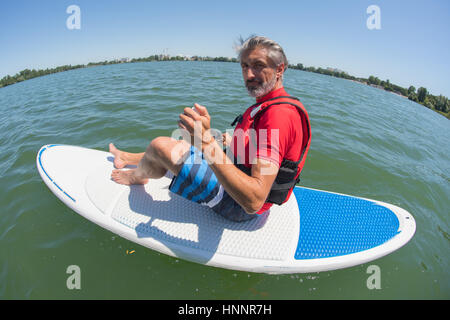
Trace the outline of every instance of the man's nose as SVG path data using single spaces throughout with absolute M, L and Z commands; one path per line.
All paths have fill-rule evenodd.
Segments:
M 252 68 L 248 68 L 245 70 L 246 78 L 249 79 L 255 78 L 255 73 L 254 73 Z

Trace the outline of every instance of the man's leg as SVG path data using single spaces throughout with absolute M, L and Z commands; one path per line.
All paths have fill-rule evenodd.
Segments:
M 116 148 L 113 143 L 109 143 L 109 152 L 113 154 L 115 158 L 114 159 L 114 166 L 118 169 L 124 168 L 127 165 L 138 165 L 138 164 L 143 157 L 145 153 L 132 153 L 123 151 Z
M 137 184 L 144 184 L 148 182 L 148 179 L 157 179 L 163 177 L 169 169 L 175 175 L 177 175 L 183 165 L 184 158 L 191 146 L 186 142 L 182 140 L 178 140 L 168 137 L 158 137 L 151 142 L 144 154 L 130 154 L 123 156 L 127 153 L 122 154 L 123 157 L 136 163 L 136 159 L 140 158 L 136 169 L 126 170 L 113 170 L 111 177 L 115 182 L 126 185 Z M 126 162 L 126 164 L 134 164 L 130 162 Z M 120 150 L 115 149 L 114 152 L 119 151 Z

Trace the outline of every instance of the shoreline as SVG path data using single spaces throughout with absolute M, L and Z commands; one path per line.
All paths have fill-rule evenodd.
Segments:
M 385 90 L 382 86 L 366 83 L 366 82 L 349 79 L 344 79 L 347 80 L 352 81 L 352 82 L 361 84 L 372 87 L 378 89 L 386 91 L 401 97 L 404 98 L 408 99 L 408 96 L 406 96 L 398 92 Z
M 366 85 L 389 92 L 408 99 L 432 110 L 440 114 L 450 120 L 450 100 L 446 97 L 442 95 L 437 96 L 429 94 L 426 88 L 421 87 L 416 91 L 415 87 L 411 86 L 407 89 L 396 85 L 389 82 L 389 80 L 383 81 L 371 75 L 368 79 L 355 77 L 350 75 L 344 71 L 338 69 L 330 68 L 325 69 L 321 68 L 309 67 L 306 68 L 300 63 L 296 65 L 288 65 L 289 69 L 312 72 L 335 77 Z M 78 69 L 96 66 L 116 64 L 142 62 L 177 61 L 201 61 L 224 62 L 238 63 L 239 61 L 235 58 L 222 57 L 180 56 L 172 57 L 168 55 L 153 55 L 143 58 L 132 58 L 134 59 L 125 58 L 99 62 L 91 62 L 87 64 L 71 65 L 67 65 L 51 68 L 35 70 L 25 69 L 13 76 L 8 75 L 0 79 L 0 89 L 4 87 L 45 75 Z

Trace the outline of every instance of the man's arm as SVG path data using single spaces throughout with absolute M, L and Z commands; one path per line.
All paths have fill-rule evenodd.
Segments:
M 203 154 L 219 181 L 230 196 L 248 213 L 252 214 L 257 212 L 263 206 L 278 172 L 279 168 L 273 163 L 269 161 L 256 158 L 256 164 L 252 165 L 251 177 L 236 167 L 223 151 L 219 144 L 215 140 L 209 132 L 210 126 L 210 117 L 205 107 L 195 104 L 196 112 L 190 108 L 186 108 L 180 116 L 179 126 L 184 129 L 188 130 L 193 136 L 196 135 L 202 141 L 201 146 Z M 196 122 L 202 125 L 195 125 Z
M 223 151 L 219 144 L 214 140 L 208 145 L 203 144 L 202 150 L 205 157 L 217 178 L 227 192 L 236 202 L 240 204 L 247 213 L 252 214 L 260 210 L 266 200 L 279 169 L 274 163 L 263 159 L 256 159 L 256 164 L 252 165 L 251 176 L 249 176 L 236 167 Z

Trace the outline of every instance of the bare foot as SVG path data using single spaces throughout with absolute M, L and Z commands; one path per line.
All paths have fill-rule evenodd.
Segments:
M 119 169 L 124 168 L 127 164 L 127 163 L 124 158 L 124 152 L 121 151 L 115 147 L 113 143 L 110 143 L 109 146 L 109 152 L 113 154 L 114 156 L 114 166 Z
M 150 179 L 138 177 L 136 174 L 136 169 L 132 169 L 130 170 L 113 170 L 111 174 L 111 177 L 116 183 L 126 185 L 146 184 L 149 180 Z

